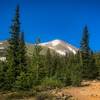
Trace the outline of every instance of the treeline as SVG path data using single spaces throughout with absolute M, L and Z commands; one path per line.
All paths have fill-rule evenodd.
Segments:
M 66 53 L 66 56 L 61 56 L 55 53 L 52 54 L 50 50 L 48 49 L 45 55 L 41 55 L 40 52 L 42 49 L 43 48 L 39 45 L 40 41 L 41 40 L 37 39 L 35 45 L 34 44 L 34 49 L 32 57 L 29 57 L 27 54 L 27 50 L 24 39 L 24 34 L 20 29 L 20 25 L 19 16 L 20 18 L 19 10 L 19 6 L 17 6 L 16 11 L 10 30 L 10 37 L 8 41 L 9 45 L 7 49 L 7 58 L 5 62 L 1 62 L 0 65 L 0 89 L 7 90 L 29 90 L 36 86 L 42 86 L 46 88 L 52 88 L 66 86 L 72 85 L 75 86 L 80 86 L 83 79 L 87 80 L 92 79 L 99 79 L 100 75 L 100 55 L 97 54 L 97 55 L 93 53 L 93 52 L 89 47 L 89 34 L 87 26 L 84 27 L 83 32 L 83 36 L 82 38 L 79 53 L 78 51 L 76 55 L 69 54 L 71 55 L 69 57 Z

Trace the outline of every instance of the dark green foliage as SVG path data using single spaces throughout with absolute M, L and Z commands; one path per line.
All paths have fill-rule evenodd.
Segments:
M 73 67 L 71 73 L 71 81 L 73 86 L 80 86 L 81 84 L 82 79 L 80 66 L 77 62 L 77 64 L 73 64 Z
M 27 65 L 27 61 L 26 48 L 24 40 L 24 34 L 23 31 L 20 35 L 22 36 L 20 36 L 19 45 L 19 58 L 20 64 L 19 62 L 20 71 L 27 72 L 28 67 L 27 69 L 28 66 Z
M 54 64 L 52 63 L 53 61 L 52 62 L 53 58 L 51 54 L 49 49 L 48 48 L 45 58 L 45 66 L 47 71 L 47 75 L 48 77 L 52 77 L 53 72 L 52 68 L 53 69 L 52 65 Z
M 17 6 L 16 11 L 15 18 L 14 16 L 13 22 L 11 26 L 11 30 L 10 31 L 11 37 L 8 42 L 9 42 L 9 46 L 7 52 L 7 61 L 9 68 L 10 66 L 13 71 L 15 75 L 13 76 L 16 77 L 20 72 L 19 71 L 19 67 L 18 67 L 20 62 L 19 61 L 19 39 L 20 29 L 19 14 L 19 6 Z M 10 71 L 9 69 L 8 73 Z M 13 67 L 15 68 L 12 68 Z
M 61 81 L 55 78 L 51 77 L 50 78 L 46 77 L 42 82 L 42 84 L 41 84 L 44 88 L 53 89 L 57 87 L 60 88 L 58 87 L 63 87 L 64 85 Z
M 81 42 L 80 50 L 83 51 L 84 51 L 85 54 L 89 54 L 90 53 L 89 42 L 89 35 L 87 26 L 85 26 L 83 30 L 83 36 Z
M 96 60 L 94 56 L 94 54 L 91 54 L 91 56 L 90 56 L 91 58 L 90 58 L 89 66 L 91 67 L 89 68 L 89 72 L 91 72 L 89 73 L 88 76 L 90 79 L 94 79 L 98 77 L 98 67 L 96 66 Z M 92 73 L 90 74 L 90 73 Z
M 40 82 L 46 75 L 46 67 L 44 65 L 44 61 L 45 57 L 41 55 L 40 54 L 41 49 L 42 49 L 40 45 L 39 46 L 40 40 L 41 39 L 37 39 L 35 45 L 35 47 L 33 53 L 32 62 L 32 66 L 31 67 L 33 71 L 30 72 L 32 72 L 34 76 L 34 80 L 36 81 L 36 84 L 40 84 Z
M 98 72 L 98 76 L 97 77 L 100 81 L 100 53 L 96 53 L 92 56 L 95 58 L 96 65 Z
M 16 79 L 15 80 L 15 76 L 14 69 L 11 67 L 9 67 L 6 72 L 5 83 L 5 88 L 9 90 L 10 89 L 12 88 Z
M 92 55 L 92 53 L 89 47 L 89 35 L 87 26 L 86 25 L 83 31 L 83 35 L 81 43 L 81 49 L 80 47 L 81 51 L 82 67 L 82 70 L 83 78 L 90 79 L 92 79 L 96 77 L 97 70 L 95 62 L 95 60 Z
M 16 11 L 16 13 L 13 20 L 13 23 L 12 23 L 10 32 L 11 36 L 9 40 L 8 41 L 9 45 L 7 51 L 7 63 L 6 78 L 6 85 L 8 86 L 5 86 L 9 89 L 13 87 L 17 77 L 21 75 L 20 74 L 23 70 L 23 72 L 27 72 L 27 66 L 26 57 L 26 53 L 24 39 L 24 33 L 22 33 L 20 32 L 20 28 L 19 13 L 19 6 L 17 6 Z
M 8 87 L 12 87 L 12 86 L 14 83 L 15 80 L 18 74 L 19 75 L 20 74 L 19 63 L 20 63 L 19 60 L 19 39 L 20 29 L 19 14 L 19 6 L 17 6 L 16 11 L 15 18 L 14 16 L 13 22 L 11 26 L 11 30 L 10 31 L 11 37 L 8 42 L 9 42 L 9 46 L 7 52 L 7 63 L 8 67 L 7 72 L 7 81 L 8 79 L 7 84 L 11 85 L 11 86 L 10 86 Z
M 5 79 L 6 75 L 5 77 L 6 73 L 6 70 L 7 66 L 5 62 L 0 62 L 0 89 L 4 89 L 5 85 L 6 77 Z
M 71 85 L 71 76 L 70 78 L 71 74 L 71 71 L 69 67 L 71 66 L 67 66 L 67 67 L 63 72 L 63 76 L 61 80 L 65 86 L 67 86 Z
M 32 82 L 33 80 L 32 76 L 28 73 L 22 72 L 21 72 L 19 77 L 18 75 L 16 82 L 15 83 L 15 87 L 14 88 L 18 90 L 30 90 L 28 89 L 32 88 L 33 82 Z
M 82 77 L 81 67 L 81 63 L 79 53 L 75 54 L 77 55 L 72 55 L 69 59 L 69 64 L 71 65 L 69 65 L 70 79 L 72 85 L 75 86 L 80 86 L 81 85 Z
M 61 74 L 59 74 L 62 69 L 63 64 L 62 67 L 60 61 L 61 63 L 60 59 L 61 60 L 59 55 L 56 54 L 56 52 L 53 56 L 52 61 L 52 70 L 51 68 L 52 72 L 51 70 L 51 75 L 56 77 L 58 79 L 61 77 L 59 75 Z M 59 70 L 59 68 L 60 68 L 60 69 Z

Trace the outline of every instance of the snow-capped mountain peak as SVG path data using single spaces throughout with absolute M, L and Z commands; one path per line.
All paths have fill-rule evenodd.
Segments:
M 45 46 L 48 47 L 48 48 L 53 50 L 57 53 L 61 55 L 64 55 L 72 53 L 72 54 L 76 54 L 78 50 L 77 48 L 73 46 L 68 43 L 58 39 L 55 40 L 43 43 L 40 43 L 41 46 Z
M 62 43 L 62 41 L 57 39 L 52 41 L 51 42 L 52 46 L 55 46 L 61 43 Z
M 56 39 L 56 40 L 51 41 L 42 43 L 39 44 L 43 46 L 44 46 L 49 44 L 53 46 L 55 46 L 59 44 L 60 42 L 61 44 L 61 40 Z
M 42 43 L 39 44 L 41 45 L 45 45 L 43 46 L 47 45 L 50 45 L 55 46 L 59 44 L 64 43 L 64 41 L 57 39 L 54 40 Z

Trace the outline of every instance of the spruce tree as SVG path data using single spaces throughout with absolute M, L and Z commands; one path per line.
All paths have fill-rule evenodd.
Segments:
M 5 89 L 5 81 L 6 79 L 5 80 L 6 71 L 7 65 L 6 67 L 6 62 L 4 62 L 0 61 L 0 89 Z
M 83 30 L 83 36 L 81 42 L 80 50 L 81 48 L 81 50 L 84 54 L 85 56 L 85 54 L 89 55 L 90 53 L 89 40 L 89 36 L 88 27 L 86 25 Z
M 41 55 L 40 52 L 42 49 L 40 45 L 39 46 L 40 40 L 41 39 L 37 38 L 34 46 L 33 54 L 32 61 L 32 65 L 30 69 L 32 74 L 33 74 L 34 80 L 35 85 L 36 84 L 40 84 L 41 79 L 45 76 L 44 63 L 44 56 Z
M 27 61 L 26 48 L 24 38 L 24 33 L 22 32 L 20 33 L 19 46 L 19 55 L 20 67 L 20 71 L 25 72 L 27 72 L 28 68 L 27 67 Z
M 78 52 L 77 54 L 70 57 L 73 57 L 69 60 L 71 60 L 70 63 L 70 68 L 71 76 L 70 74 L 71 81 L 73 86 L 80 86 L 81 85 L 82 77 L 81 67 L 82 65 L 81 66 L 80 56 Z
M 45 66 L 47 70 L 47 76 L 50 77 L 52 76 L 52 72 L 53 66 L 52 67 L 53 62 L 52 64 L 53 60 L 52 62 L 52 56 L 50 50 L 51 49 L 48 49 L 46 54 L 45 61 Z
M 16 11 L 16 13 L 14 17 L 13 22 L 11 26 L 10 32 L 11 36 L 9 40 L 8 41 L 9 45 L 7 51 L 7 63 L 8 67 L 7 74 L 7 83 L 10 87 L 11 84 L 12 86 L 16 78 L 19 74 L 19 62 L 20 64 L 19 59 L 19 40 L 20 28 L 19 13 L 19 6 L 17 6 Z
M 90 68 L 91 67 L 89 71 L 90 72 L 92 73 L 88 75 L 90 76 L 89 77 L 93 79 L 97 78 L 99 75 L 98 70 L 98 66 L 96 64 L 96 60 L 93 52 L 91 52 L 91 54 L 90 59 L 91 57 L 89 64 Z
M 82 66 L 82 73 L 84 78 L 89 79 L 94 78 L 94 77 L 95 74 L 93 74 L 97 72 L 93 72 L 97 70 L 96 69 L 95 63 L 92 59 L 92 53 L 89 46 L 89 34 L 87 26 L 85 26 L 83 31 L 83 35 L 80 48 L 81 52 L 81 56 Z
M 19 11 L 19 4 L 16 9 L 16 12 L 11 26 L 10 31 L 10 39 L 8 41 L 9 45 L 7 49 L 7 58 L 6 56 L 7 60 L 7 67 L 8 65 L 6 76 L 6 78 L 7 82 L 6 80 L 7 88 L 8 86 L 10 90 L 11 86 L 12 88 L 17 78 L 17 76 L 19 76 L 22 71 L 26 70 L 26 63 L 25 52 L 26 54 L 25 47 L 24 39 L 23 34 L 24 36 L 23 32 L 21 35 L 20 28 L 20 23 L 19 16 L 20 18 L 19 14 L 20 16 Z
M 40 55 L 41 47 L 39 46 L 40 40 L 41 39 L 37 38 L 35 44 L 35 48 L 33 54 L 33 61 L 36 61 L 32 63 L 35 63 L 36 69 L 36 80 L 39 81 L 39 71 L 40 63 L 41 59 L 40 61 Z

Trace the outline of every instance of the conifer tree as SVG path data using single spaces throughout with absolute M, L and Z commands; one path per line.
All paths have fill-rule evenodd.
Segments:
M 50 77 L 52 76 L 52 71 L 53 67 L 52 64 L 53 60 L 52 62 L 52 56 L 50 50 L 51 49 L 48 49 L 46 54 L 45 61 L 45 66 L 47 70 L 47 76 Z
M 19 9 L 19 4 L 16 9 L 16 11 L 12 24 L 10 29 L 10 33 L 11 35 L 9 40 L 8 41 L 9 45 L 7 51 L 7 67 L 8 65 L 6 76 L 6 80 L 7 80 L 6 84 L 9 86 L 6 86 L 10 88 L 13 87 L 14 83 L 16 80 L 17 76 L 19 76 L 21 72 L 25 70 L 26 64 L 25 52 L 26 54 L 25 47 L 24 38 L 23 34 L 24 36 L 23 32 L 21 35 L 20 28 L 20 23 L 19 16 L 20 18 Z
M 89 35 L 87 26 L 85 26 L 83 31 L 83 35 L 80 48 L 81 52 L 82 66 L 83 64 L 82 69 L 83 78 L 84 76 L 86 78 L 88 75 L 89 72 L 90 74 L 89 69 L 91 68 L 89 68 L 90 54 L 89 41 Z
M 94 71 L 96 71 L 96 68 L 95 63 L 92 59 L 92 53 L 89 46 L 89 34 L 87 26 L 85 26 L 83 31 L 83 35 L 80 48 L 81 52 L 82 66 L 82 71 L 83 77 L 88 79 L 93 78 L 94 78 Z
M 36 42 L 35 47 L 34 51 L 36 52 L 33 53 L 34 57 L 33 59 L 35 59 L 35 62 L 32 63 L 35 63 L 36 69 L 36 79 L 39 80 L 39 71 L 40 63 L 41 59 L 40 61 L 40 55 L 41 47 L 39 46 L 40 40 L 41 39 L 37 38 L 35 44 Z
M 71 65 L 70 68 L 71 76 L 70 74 L 72 85 L 75 86 L 80 86 L 81 85 L 82 77 L 81 67 L 82 65 L 81 66 L 80 56 L 78 52 L 77 54 L 72 56 L 70 64 Z
M 56 53 L 54 53 L 52 60 L 52 69 L 51 74 L 52 76 L 56 76 L 57 79 L 58 77 L 59 71 L 58 73 L 59 69 L 59 55 Z
M 80 50 L 81 48 L 81 50 L 84 54 L 85 56 L 85 54 L 89 55 L 90 53 L 89 40 L 89 36 L 88 27 L 86 25 L 83 30 L 83 36 L 81 42 Z
M 98 71 L 98 79 L 100 79 L 100 53 L 95 53 L 93 57 L 95 57 L 95 60 Z
M 4 89 L 5 87 L 5 79 L 6 69 L 7 67 L 5 62 L 1 62 L 0 60 L 0 89 Z
M 41 39 L 37 38 L 35 43 L 34 48 L 32 60 L 32 68 L 31 66 L 32 71 L 31 71 L 33 75 L 35 83 L 35 84 L 39 84 L 39 81 L 45 76 L 44 73 L 45 72 L 43 68 L 45 67 L 43 67 L 44 65 L 44 57 L 41 55 L 40 54 L 41 49 L 42 49 L 40 45 L 39 46 L 40 40 Z
M 27 72 L 27 61 L 26 48 L 24 38 L 24 34 L 25 33 L 21 32 L 19 42 L 19 55 L 20 67 L 20 71 L 25 72 Z
M 98 70 L 98 66 L 96 64 L 96 60 L 94 56 L 94 53 L 92 51 L 91 54 L 90 59 L 91 57 L 89 64 L 90 68 L 89 72 L 92 74 L 89 74 L 88 78 L 89 77 L 93 79 L 97 78 L 99 75 Z

